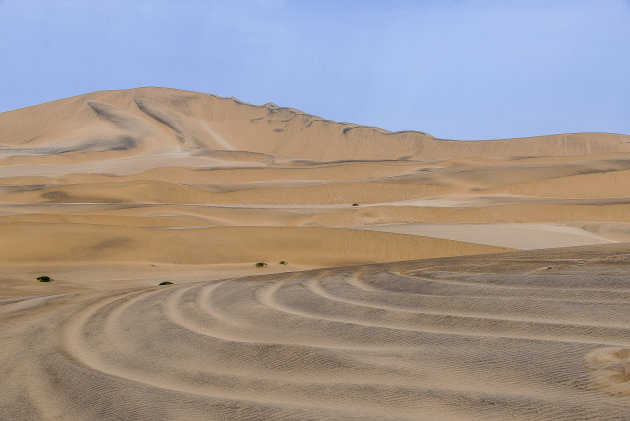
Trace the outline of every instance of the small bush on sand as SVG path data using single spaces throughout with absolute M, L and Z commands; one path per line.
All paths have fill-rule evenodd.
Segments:
M 259 262 L 254 265 L 258 268 L 266 267 L 267 265 L 267 263 L 263 262 Z
M 357 203 L 353 203 L 352 205 L 353 207 L 357 207 L 360 205 Z
M 171 285 L 174 283 L 169 281 L 164 281 L 158 284 L 161 285 Z
M 285 260 L 283 260 L 279 262 L 281 265 L 288 265 L 288 262 Z
M 35 278 L 41 282 L 50 282 L 54 280 L 48 276 L 44 275 Z

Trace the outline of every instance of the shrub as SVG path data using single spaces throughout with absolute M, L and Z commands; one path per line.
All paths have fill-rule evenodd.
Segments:
M 353 203 L 352 206 L 357 207 L 360 205 L 357 203 Z
M 169 281 L 164 281 L 158 284 L 161 285 L 171 285 L 174 283 Z
M 50 282 L 54 280 L 48 276 L 44 275 L 35 278 L 41 282 Z
M 258 268 L 266 267 L 267 265 L 267 263 L 263 262 L 259 262 L 254 265 Z
M 285 260 L 283 260 L 279 262 L 281 265 L 288 265 L 288 262 Z

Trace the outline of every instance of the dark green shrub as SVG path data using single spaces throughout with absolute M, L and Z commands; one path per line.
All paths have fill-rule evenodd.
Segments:
M 288 262 L 285 260 L 283 260 L 279 262 L 281 265 L 288 265 Z
M 360 205 L 357 203 L 353 203 L 352 205 L 353 207 L 357 207 Z
M 263 262 L 259 262 L 254 265 L 258 268 L 266 267 L 267 265 L 267 263 Z
M 171 285 L 174 283 L 169 281 L 164 281 L 158 284 L 161 285 Z
M 48 276 L 44 275 L 35 278 L 41 282 L 50 282 L 54 280 Z

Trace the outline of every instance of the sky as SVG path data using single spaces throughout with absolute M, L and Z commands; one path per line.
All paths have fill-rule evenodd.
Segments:
M 391 131 L 420 130 L 441 138 L 474 140 L 518 137 L 571 132 L 594 131 L 630 134 L 630 0 L 316 0 L 205 0 L 110 0 L 101 2 L 81 0 L 0 0 L 0 112 L 99 90 L 157 86 L 196 91 L 237 98 L 256 105 L 271 102 L 333 120 L 380 127 Z

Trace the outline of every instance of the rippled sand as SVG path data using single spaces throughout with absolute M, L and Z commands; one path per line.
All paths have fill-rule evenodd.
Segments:
M 630 329 L 628 322 L 630 315 L 630 249 L 626 246 L 591 246 L 585 248 L 449 258 L 273 275 L 108 292 L 41 297 L 3 301 L 0 306 L 1 352 L 0 409 L 4 419 L 214 419 L 237 420 L 272 419 L 441 419 L 528 420 L 627 419 L 630 415 Z

